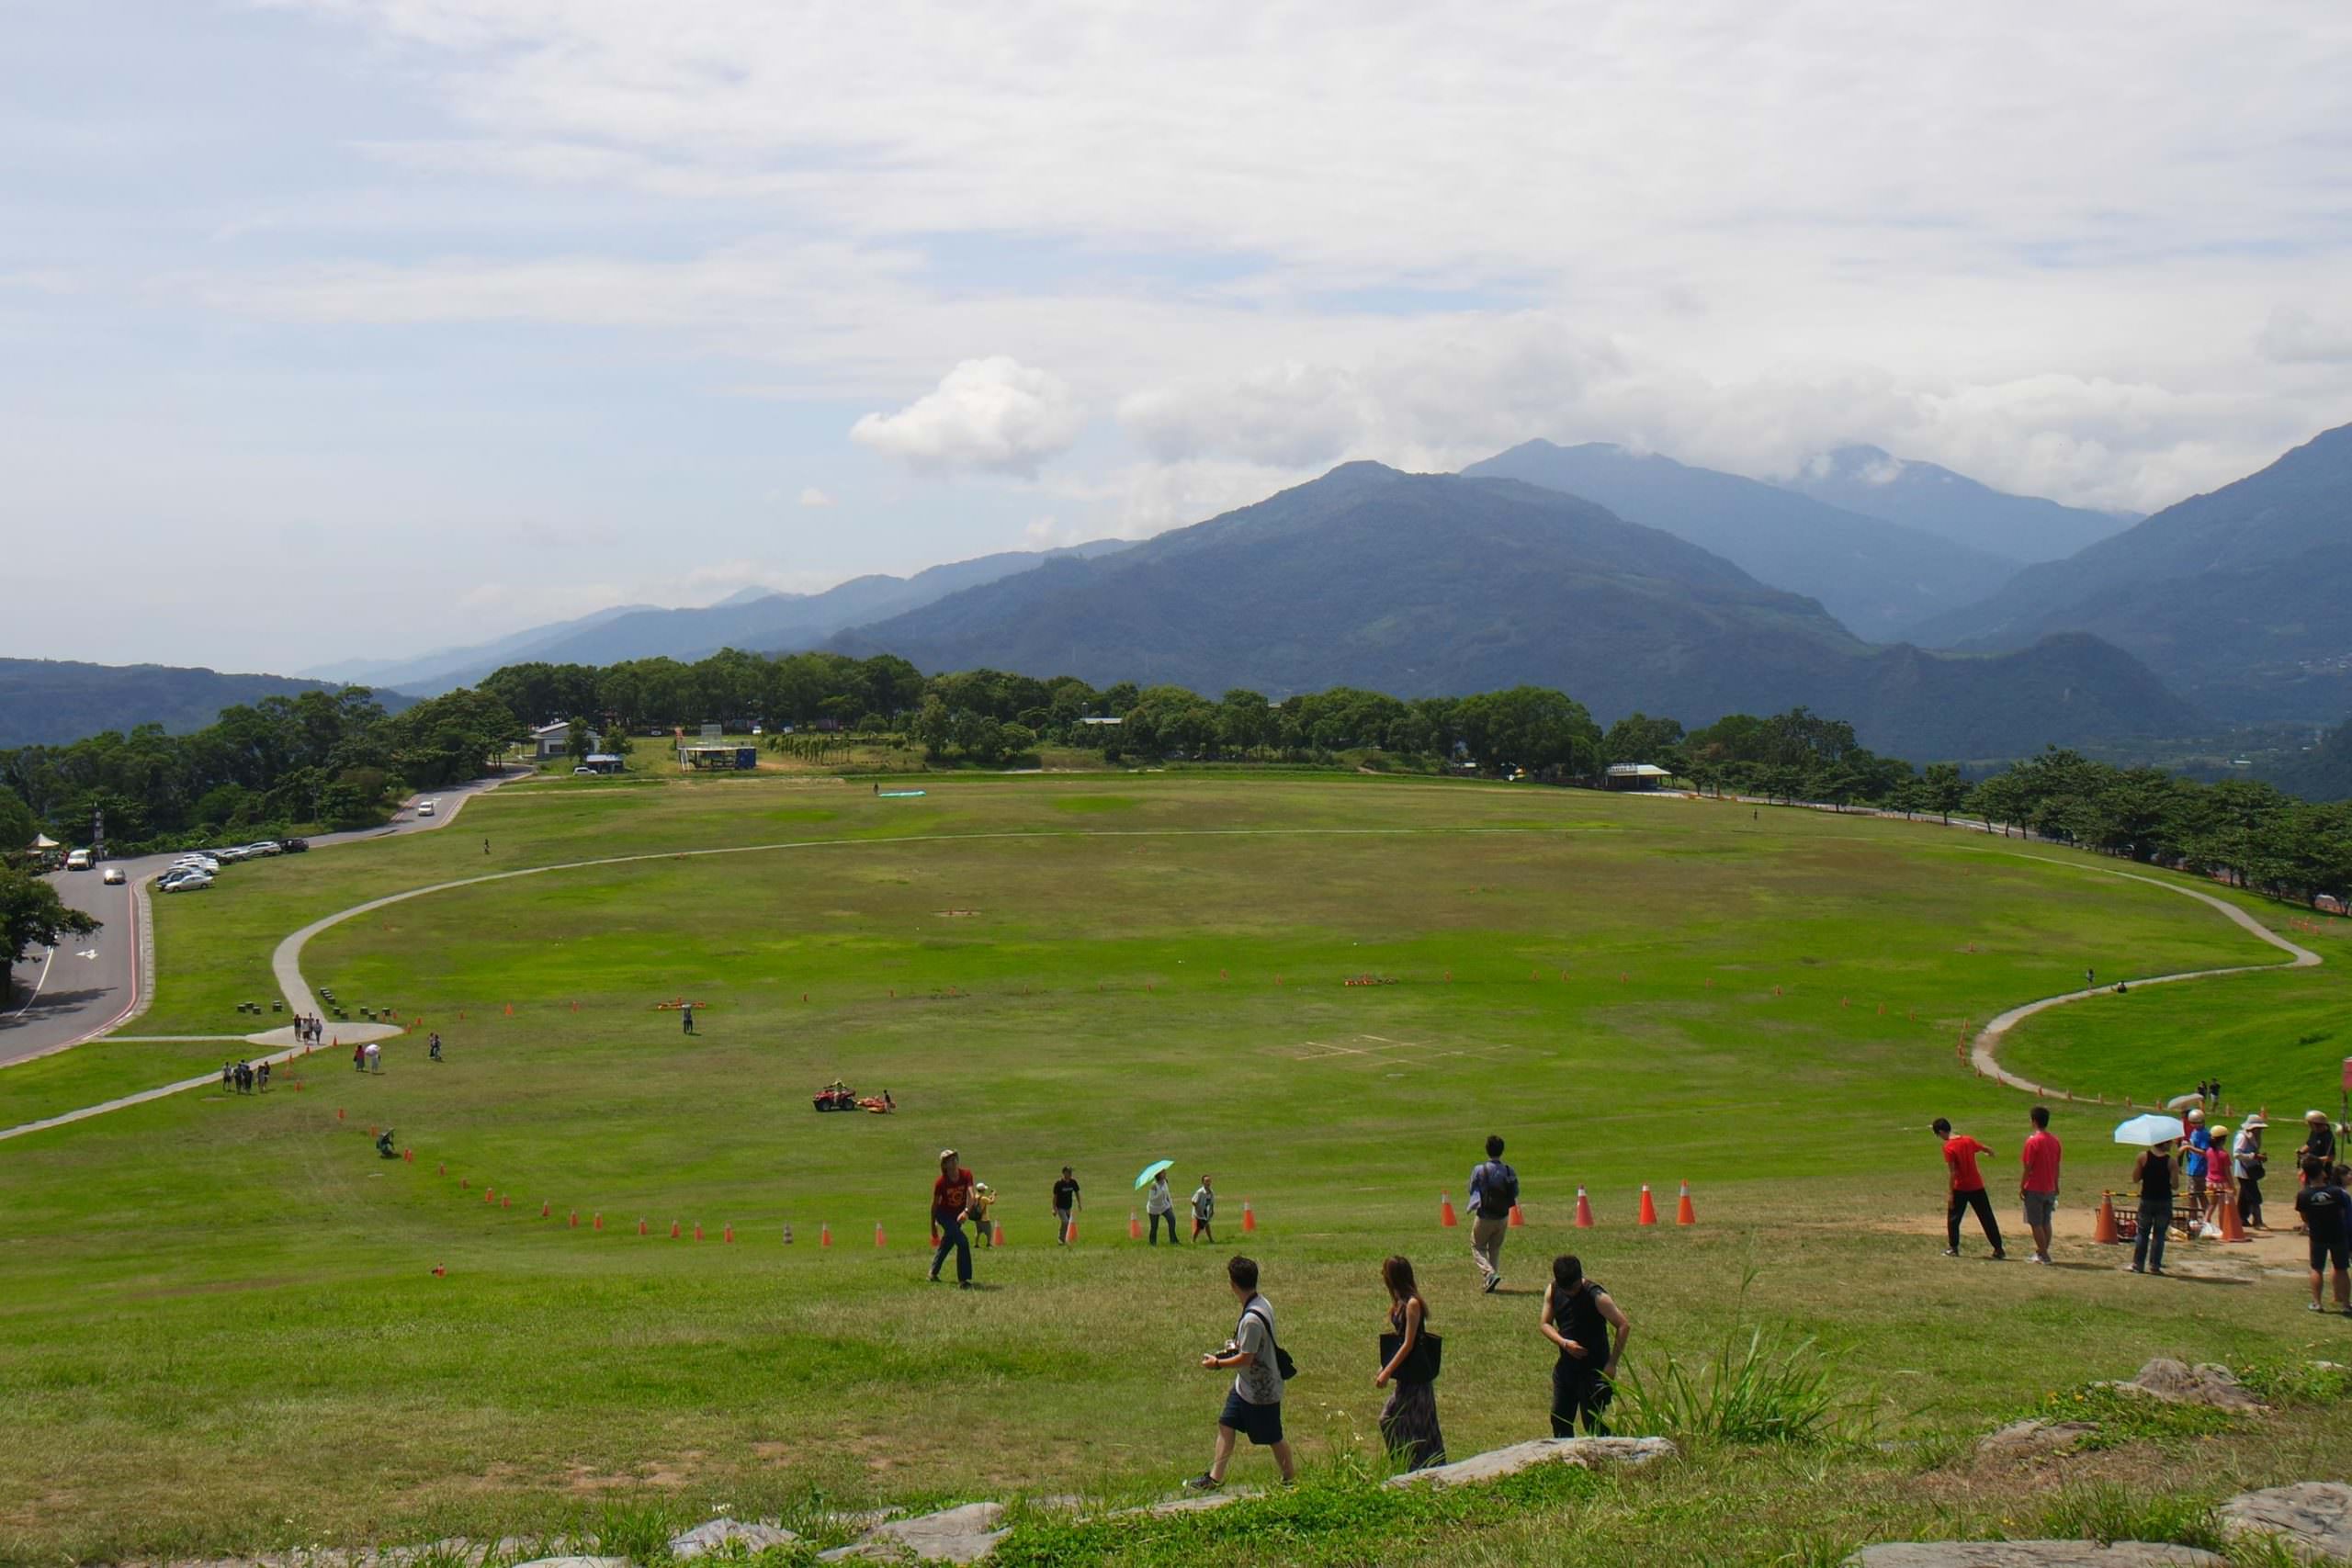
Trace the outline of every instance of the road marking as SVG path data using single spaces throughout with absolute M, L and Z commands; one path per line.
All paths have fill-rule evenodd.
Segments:
M 56 949 L 45 949 L 45 956 L 40 976 L 36 979 L 25 1002 L 7 1016 L 19 1018 L 38 998 L 55 956 Z

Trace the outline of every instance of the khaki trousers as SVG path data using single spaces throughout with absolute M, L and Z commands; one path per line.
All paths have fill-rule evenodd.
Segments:
M 1482 1276 L 1490 1279 L 1500 1274 L 1499 1260 L 1508 1228 L 1508 1215 L 1488 1218 L 1481 1215 L 1474 1218 L 1472 1252 Z

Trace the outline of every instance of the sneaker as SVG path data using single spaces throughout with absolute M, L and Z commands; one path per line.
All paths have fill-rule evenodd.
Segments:
M 1943 1250 L 1941 1255 L 1947 1258 L 1957 1258 L 1961 1255 L 1958 1248 L 1948 1248 Z
M 2126 1266 L 2125 1271 L 2140 1274 L 2144 1271 L 2142 1265 L 2134 1264 Z
M 1182 1483 L 1183 1490 L 1197 1493 L 1209 1493 L 1219 1489 L 1222 1483 L 1208 1472 L 1204 1472 Z
M 1996 1261 L 2007 1261 L 2007 1253 L 2003 1250 L 1996 1249 L 1990 1254 L 1991 1259 Z
M 2030 1256 L 2029 1261 L 2037 1265 L 2050 1265 L 2051 1259 L 2048 1255 L 2037 1252 Z
M 1484 1293 L 1492 1293 L 1498 1288 L 1502 1281 L 1502 1278 L 1498 1273 L 1488 1278 L 1484 1288 Z
M 2147 1271 L 2152 1275 L 2162 1277 L 2166 1275 L 2166 1271 L 2161 1268 L 2153 1268 Z
M 2326 1311 L 2321 1303 L 2315 1302 L 2306 1303 L 2306 1311 L 2316 1314 Z

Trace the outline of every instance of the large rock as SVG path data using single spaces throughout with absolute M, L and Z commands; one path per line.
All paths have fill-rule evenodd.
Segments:
M 2177 1360 L 2161 1357 L 2146 1362 L 2132 1381 L 2106 1384 L 2120 1391 L 2144 1393 L 2171 1403 L 2194 1404 L 2226 1409 L 2247 1410 L 2262 1408 L 2260 1401 L 2244 1388 L 2228 1367 L 2208 1363 L 2191 1368 Z
M 982 1502 L 886 1523 L 872 1529 L 857 1542 L 820 1554 L 820 1561 L 913 1556 L 917 1561 L 967 1563 L 981 1561 L 990 1554 L 1009 1531 L 998 1528 L 1005 1510 L 1000 1503 Z
M 2301 1555 L 2330 1560 L 2352 1558 L 2352 1485 L 2332 1482 L 2309 1482 L 2242 1494 L 2222 1504 L 2219 1512 L 2223 1529 L 2233 1537 L 2267 1535 L 2281 1538 L 2290 1548 Z
M 2094 1423 L 2079 1421 L 2051 1421 L 2035 1418 L 2014 1422 L 1979 1439 L 1973 1452 L 1980 1461 L 2013 1461 L 2065 1452 L 2075 1448 L 2098 1430 Z
M 1847 1559 L 1847 1568 L 2227 1568 L 2223 1557 L 2198 1549 L 2158 1543 L 2118 1542 L 2107 1545 L 2081 1540 L 2026 1540 L 1996 1542 L 1891 1543 L 1869 1547 Z
M 1560 1463 L 1587 1468 L 1600 1464 L 1641 1465 L 1676 1453 L 1674 1443 L 1663 1438 L 1573 1438 L 1537 1439 L 1473 1456 L 1460 1461 L 1401 1474 L 1385 1483 L 1392 1488 L 1429 1483 L 1441 1485 L 1491 1481 L 1543 1464 Z
M 755 1553 L 775 1547 L 794 1544 L 800 1539 L 793 1532 L 773 1524 L 720 1517 L 707 1522 L 673 1539 L 668 1545 L 673 1555 L 680 1560 L 689 1560 L 724 1548 L 731 1543 L 741 1543 L 747 1552 Z

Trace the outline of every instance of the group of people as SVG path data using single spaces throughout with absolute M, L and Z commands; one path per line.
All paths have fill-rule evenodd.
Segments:
M 1238 1255 L 1227 1261 L 1227 1278 L 1240 1315 L 1225 1346 L 1201 1357 L 1203 1368 L 1236 1373 L 1220 1413 L 1209 1468 L 1185 1484 L 1198 1491 L 1221 1486 L 1238 1439 L 1271 1448 L 1283 1482 L 1293 1480 L 1295 1467 L 1281 1418 L 1283 1387 L 1296 1368 L 1278 1339 L 1273 1307 L 1260 1289 L 1260 1265 Z M 1554 1349 L 1551 1415 L 1554 1436 L 1606 1435 L 1604 1419 L 1632 1325 L 1624 1313 L 1573 1254 L 1555 1258 L 1538 1318 L 1538 1330 Z M 1389 1390 L 1379 1421 L 1385 1446 L 1413 1470 L 1446 1461 L 1435 1396 L 1442 1347 L 1410 1260 L 1393 1255 L 1382 1264 L 1389 1331 L 1379 1338 L 1374 1387 Z M 937 1239 L 928 1276 L 936 1284 L 952 1254 L 960 1288 L 973 1288 L 971 1225 L 986 1237 L 991 1192 L 950 1148 L 941 1151 L 932 1192 L 931 1221 Z M 1519 1200 L 1519 1176 L 1502 1158 L 1504 1141 L 1494 1136 L 1470 1184 L 1474 1223 L 1473 1258 L 1488 1295 L 1500 1286 L 1500 1256 L 1510 1212 Z M 1064 1165 L 1051 1192 L 1059 1246 L 1069 1244 L 1083 1197 L 1072 1168 Z M 1171 1245 L 1178 1245 L 1168 1174 L 1156 1172 L 1147 1208 L 1154 1215 L 1151 1246 L 1164 1220 Z M 1193 1239 L 1214 1241 L 1215 1193 L 1206 1174 L 1192 1199 Z
M 266 1060 L 257 1065 L 244 1060 L 225 1062 L 221 1070 L 221 1085 L 224 1090 L 241 1093 L 266 1091 L 269 1086 L 271 1065 Z
M 2219 1102 L 2219 1081 L 2199 1084 L 2199 1104 L 2186 1111 L 2183 1137 L 2162 1141 L 2140 1152 L 2132 1163 L 2133 1249 L 2128 1271 L 2163 1276 L 2166 1241 L 2177 1217 L 2195 1236 L 2225 1204 L 2247 1229 L 2265 1229 L 2262 1185 L 2268 1172 L 2264 1140 L 2268 1122 L 2258 1111 L 2245 1116 L 2233 1136 L 2227 1125 L 2208 1124 L 2207 1104 Z M 2337 1133 L 2323 1111 L 2305 1112 L 2305 1140 L 2294 1157 L 2301 1182 L 2293 1204 L 2310 1244 L 2311 1311 L 2324 1311 L 2324 1275 L 2333 1269 L 2337 1307 L 2352 1313 L 2352 1168 L 2336 1162 Z M 1960 1256 L 1962 1218 L 1973 1210 L 1996 1260 L 2007 1257 L 1977 1159 L 1995 1151 L 1939 1117 L 1931 1127 L 1942 1143 L 1948 1176 L 1947 1257 Z M 2019 1196 L 2034 1245 L 2032 1262 L 2048 1264 L 2063 1151 L 2049 1127 L 2049 1109 L 2037 1105 L 2028 1112 L 2032 1129 L 2020 1153 Z
M 324 1038 L 324 1027 L 322 1019 L 316 1015 L 297 1015 L 292 1021 L 297 1044 L 313 1044 L 322 1042 Z
M 355 1070 L 363 1073 L 379 1073 L 382 1072 L 380 1045 L 373 1041 L 355 1043 L 353 1057 Z

